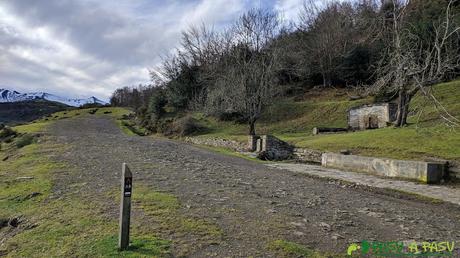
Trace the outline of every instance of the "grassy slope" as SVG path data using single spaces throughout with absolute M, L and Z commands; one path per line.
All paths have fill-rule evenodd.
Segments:
M 297 102 L 286 100 L 276 103 L 266 112 L 256 128 L 259 134 L 270 133 L 297 146 L 328 151 L 337 151 L 343 149 L 351 149 L 355 154 L 403 159 L 414 159 L 423 160 L 431 157 L 460 160 L 460 131 L 451 129 L 446 126 L 443 120 L 439 119 L 439 114 L 435 107 L 420 94 L 415 97 L 411 105 L 414 115 L 409 118 L 410 125 L 404 128 L 387 128 L 375 130 L 341 134 L 313 136 L 311 132 L 313 127 L 321 126 L 330 127 L 347 127 L 347 110 L 351 107 L 371 102 L 371 99 L 348 101 L 346 95 L 339 91 L 329 90 L 314 96 L 306 97 L 307 101 Z M 247 125 L 239 125 L 229 122 L 219 122 L 211 118 L 207 118 L 200 114 L 194 114 L 206 128 L 210 128 L 207 133 L 197 137 L 221 137 L 245 142 Z M 433 89 L 436 96 L 450 113 L 460 119 L 460 80 L 438 85 Z
M 267 109 L 262 118 L 256 125 L 256 130 L 258 134 L 273 134 L 282 137 L 294 136 L 299 137 L 310 135 L 313 128 L 318 126 L 345 127 L 347 123 L 346 111 L 351 107 L 371 102 L 371 98 L 354 101 L 347 101 L 348 98 L 344 91 L 338 90 L 327 90 L 315 95 L 311 96 L 311 100 L 306 101 L 296 102 L 292 99 L 281 100 Z M 200 113 L 194 113 L 194 117 L 198 119 L 203 126 L 207 128 L 206 134 L 200 135 L 197 137 L 217 137 L 236 140 L 243 142 L 247 142 L 247 134 L 248 126 L 245 124 L 236 124 L 233 122 L 226 122 L 218 121 L 214 118 L 206 117 Z

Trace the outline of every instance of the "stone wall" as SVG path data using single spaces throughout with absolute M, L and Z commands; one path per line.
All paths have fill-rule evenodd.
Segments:
M 260 151 L 258 155 L 259 158 L 267 160 L 280 160 L 291 159 L 293 151 L 293 146 L 271 135 L 264 135 L 260 137 L 260 141 L 258 142 Z
M 185 137 L 183 141 L 195 144 L 217 147 L 221 147 L 230 149 L 241 152 L 245 151 L 247 147 L 247 145 L 243 143 L 231 140 L 224 139 L 218 138 L 209 138 L 189 137 Z
M 449 175 L 453 178 L 457 178 L 455 179 L 460 180 L 460 168 L 458 167 L 454 167 L 456 168 L 450 168 L 449 171 Z
M 448 161 L 448 167 L 449 175 L 450 177 L 460 179 L 460 162 L 456 161 Z
M 322 156 L 322 166 L 327 167 L 336 168 L 346 170 L 348 169 L 353 171 L 370 173 L 375 175 L 393 177 L 413 179 L 428 183 L 437 183 L 446 176 L 447 172 L 445 163 L 397 160 L 389 159 L 384 159 L 351 155 L 344 155 L 332 153 L 324 153 Z
M 293 158 L 297 161 L 302 162 L 313 163 L 317 163 L 321 164 L 323 151 L 320 151 L 311 149 L 301 148 L 294 148 L 293 153 Z

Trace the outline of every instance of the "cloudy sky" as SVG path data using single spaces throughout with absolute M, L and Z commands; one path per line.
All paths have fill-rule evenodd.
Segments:
M 227 25 L 249 8 L 259 7 L 281 11 L 285 19 L 295 19 L 302 5 L 302 0 L 142 0 L 0 0 L 0 87 L 6 87 L 23 92 L 44 91 L 68 97 L 83 97 L 96 96 L 106 100 L 117 87 L 149 82 L 148 69 L 158 65 L 162 56 L 177 46 L 181 31 L 192 25 L 204 23 L 218 28 Z

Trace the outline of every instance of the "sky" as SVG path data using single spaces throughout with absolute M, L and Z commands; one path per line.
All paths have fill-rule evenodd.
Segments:
M 68 97 L 85 97 L 94 96 L 107 100 L 115 89 L 121 87 L 149 83 L 149 69 L 154 69 L 161 63 L 161 57 L 173 51 L 179 44 L 181 32 L 193 25 L 205 24 L 218 29 L 229 25 L 243 13 L 251 8 L 265 8 L 281 12 L 284 20 L 296 20 L 302 7 L 303 0 L 121 0 L 0 0 L 0 88 L 4 87 L 22 92 L 31 92 L 42 91 Z

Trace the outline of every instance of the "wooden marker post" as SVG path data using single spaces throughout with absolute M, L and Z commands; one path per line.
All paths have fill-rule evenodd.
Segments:
M 126 163 L 123 163 L 122 167 L 121 188 L 122 192 L 121 197 L 120 213 L 119 224 L 119 250 L 126 250 L 129 245 L 129 240 L 130 218 L 131 205 L 132 185 L 132 174 L 129 168 Z

